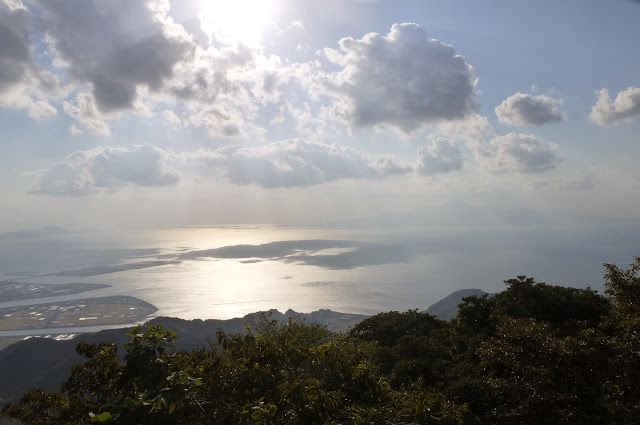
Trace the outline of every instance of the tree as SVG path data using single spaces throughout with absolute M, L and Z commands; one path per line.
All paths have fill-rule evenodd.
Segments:
M 408 310 L 407 312 L 401 313 L 394 311 L 386 313 L 381 313 L 366 319 L 359 323 L 350 331 L 350 335 L 366 341 L 376 341 L 380 346 L 392 347 L 403 335 L 428 336 L 432 331 L 444 327 L 446 323 L 427 313 L 421 313 L 416 310 Z
M 634 261 L 626 271 L 613 264 L 604 264 L 607 270 L 605 274 L 605 293 L 609 296 L 612 306 L 610 314 L 603 320 L 602 327 L 609 336 L 609 342 L 612 347 L 612 354 L 609 360 L 609 379 L 606 384 L 607 396 L 606 405 L 620 424 L 629 418 L 640 418 L 640 352 L 640 258 L 636 257 Z M 639 419 L 633 423 L 640 423 Z
M 221 331 L 217 332 L 217 345 L 189 352 L 172 352 L 170 348 L 176 335 L 157 326 L 133 329 L 129 334 L 131 341 L 126 347 L 125 361 L 120 361 L 114 344 L 81 344 L 77 349 L 88 359 L 84 365 L 75 367 L 59 393 L 47 394 L 37 390 L 26 394 L 17 405 L 7 405 L 2 413 L 29 423 L 46 424 L 83 424 L 112 422 L 150 424 L 327 424 L 341 423 L 368 424 L 418 423 L 431 424 L 460 424 L 467 409 L 441 395 L 418 386 L 406 385 L 401 391 L 393 389 L 365 359 L 369 344 L 334 334 L 319 325 L 300 324 L 292 320 L 285 324 L 275 324 L 268 320 L 252 326 L 266 333 L 254 333 L 250 326 L 246 334 L 228 335 Z
M 496 395 L 496 401 L 486 417 L 488 422 L 498 424 L 575 424 L 608 423 L 609 415 L 603 407 L 604 395 L 602 388 L 606 381 L 606 366 L 609 348 L 598 331 L 585 332 L 578 337 L 563 336 L 549 325 L 530 318 L 516 318 L 501 316 L 494 335 L 483 343 L 478 351 L 488 382 Z

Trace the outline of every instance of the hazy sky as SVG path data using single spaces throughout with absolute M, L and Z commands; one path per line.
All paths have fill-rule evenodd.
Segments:
M 620 223 L 636 232 L 640 215 L 640 53 L 640 2 L 625 0 L 506 1 L 240 0 L 229 1 L 169 0 L 0 0 L 0 232 L 51 225 L 74 228 L 250 223 L 293 225 L 390 224 L 446 226 L 513 225 L 531 229 L 549 222 Z

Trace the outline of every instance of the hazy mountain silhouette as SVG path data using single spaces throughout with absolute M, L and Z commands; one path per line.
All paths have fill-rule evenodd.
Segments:
M 458 305 L 462 302 L 462 298 L 469 296 L 480 296 L 488 293 L 479 289 L 464 289 L 456 291 L 430 306 L 426 311 L 428 313 L 436 316 L 442 320 L 451 320 L 457 316 L 458 309 Z

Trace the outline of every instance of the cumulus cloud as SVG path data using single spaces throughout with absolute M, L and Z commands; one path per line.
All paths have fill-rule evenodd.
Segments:
M 30 193 L 43 195 L 74 196 L 80 196 L 92 194 L 102 189 L 113 192 L 126 185 L 149 186 L 163 186 L 177 184 L 181 177 L 180 173 L 168 165 L 171 154 L 159 148 L 149 144 L 118 147 L 101 147 L 90 150 L 74 152 L 63 161 L 56 164 L 49 169 L 33 172 L 37 184 Z
M 56 96 L 59 89 L 58 82 L 53 75 L 38 65 L 33 58 L 31 41 L 29 33 L 31 29 L 31 14 L 25 5 L 19 0 L 0 0 L 0 107 L 20 109 L 26 109 L 28 114 L 33 118 L 45 118 L 56 114 L 57 110 L 48 102 L 49 98 Z
M 419 147 L 417 153 L 417 164 L 416 168 L 417 172 L 423 175 L 431 176 L 436 174 L 462 170 L 464 158 L 460 145 L 444 138 L 437 138 L 430 145 Z
M 407 163 L 399 161 L 387 155 L 382 155 L 376 157 L 373 162 L 368 165 L 374 171 L 374 175 L 379 176 L 398 175 L 407 173 L 413 171 L 413 166 Z
M 182 120 L 171 110 L 164 110 L 160 112 L 160 115 L 170 128 L 175 129 L 182 127 Z
M 510 133 L 504 136 L 499 136 L 492 139 L 490 144 L 494 154 L 488 161 L 493 169 L 499 172 L 539 173 L 555 168 L 562 160 L 562 156 L 557 145 L 542 142 L 533 135 Z
M 110 132 L 110 127 L 105 121 L 118 115 L 116 113 L 106 114 L 101 113 L 95 101 L 95 98 L 89 93 L 85 92 L 81 92 L 76 95 L 75 99 L 63 101 L 63 109 L 65 113 L 74 118 L 86 128 L 90 132 L 97 135 L 108 135 Z M 74 126 L 78 130 L 76 126 Z
M 253 124 L 261 109 L 279 101 L 290 78 L 289 64 L 283 64 L 278 56 L 264 54 L 259 46 L 248 46 L 236 41 L 227 44 L 215 37 L 207 37 L 203 28 L 204 23 L 192 19 L 186 27 L 176 22 L 170 14 L 169 0 L 117 0 L 106 2 L 78 0 L 31 0 L 31 11 L 19 0 L 0 0 L 0 107 L 23 108 L 34 118 L 44 118 L 58 113 L 50 100 L 61 101 L 64 112 L 76 120 L 76 127 L 97 135 L 110 134 L 109 122 L 128 112 L 147 114 L 172 110 L 177 104 L 180 110 L 187 110 L 189 119 L 182 118 L 182 126 L 203 126 L 212 137 L 260 134 L 262 130 Z M 193 12 L 198 6 L 192 0 L 178 7 Z M 33 56 L 34 41 L 46 54 Z M 66 84 L 62 91 L 57 76 Z M 30 34 L 43 34 L 31 41 Z M 293 22 L 291 28 L 299 28 L 301 23 Z
M 616 99 L 612 101 L 608 90 L 603 88 L 599 93 L 598 101 L 592 108 L 590 116 L 591 121 L 599 125 L 604 126 L 612 125 L 622 121 L 627 121 L 636 116 L 640 116 L 640 87 L 629 87 L 628 89 L 621 91 L 617 94 Z
M 225 173 L 230 182 L 241 185 L 255 184 L 265 188 L 288 187 L 304 187 L 341 179 L 354 178 L 375 178 L 395 174 L 401 174 L 411 171 L 411 167 L 387 157 L 373 158 L 355 149 L 339 145 L 293 139 L 274 143 L 259 147 L 250 147 L 235 145 L 216 150 L 203 150 L 187 155 L 188 160 L 202 162 Z
M 245 126 L 245 118 L 240 109 L 230 107 L 222 102 L 218 105 L 213 105 L 206 107 L 198 106 L 193 108 L 191 112 L 185 119 L 185 123 L 189 125 L 200 126 L 205 127 L 208 135 L 212 137 L 221 136 L 238 136 L 242 134 Z
M 22 81 L 26 72 L 33 64 L 30 48 L 31 43 L 28 31 L 30 24 L 30 16 L 28 11 L 22 3 L 14 2 L 9 2 L 2 0 L 0 3 L 0 94 L 11 85 L 16 83 Z
M 408 133 L 422 126 L 435 124 L 439 122 L 462 119 L 477 110 L 476 78 L 473 67 L 466 63 L 463 57 L 456 54 L 452 46 L 428 37 L 425 31 L 416 24 L 394 24 L 387 35 L 371 33 L 360 39 L 344 38 L 339 42 L 340 50 L 324 49 L 324 55 L 329 61 L 341 68 L 337 73 L 320 71 L 310 76 L 311 92 L 313 96 L 327 95 L 334 99 L 333 111 L 335 115 L 343 118 L 354 128 L 389 125 Z
M 132 107 L 137 95 L 137 88 L 140 84 L 153 91 L 161 88 L 164 80 L 172 76 L 176 64 L 193 56 L 195 43 L 182 27 L 176 24 L 166 16 L 169 9 L 169 2 L 160 0 L 115 0 L 107 2 L 99 2 L 80 0 L 68 0 L 52 2 L 40 0 L 38 4 L 40 11 L 40 19 L 48 35 L 52 50 L 67 67 L 66 72 L 81 82 L 91 85 L 91 93 L 100 112 L 108 112 Z
M 261 130 L 252 124 L 262 108 L 279 102 L 291 76 L 290 71 L 277 55 L 266 56 L 260 49 L 239 44 L 225 46 L 210 46 L 196 49 L 194 61 L 189 62 L 183 61 L 175 67 L 174 75 L 166 84 L 167 96 L 184 103 L 189 110 L 189 114 L 183 118 L 183 125 L 204 127 L 211 137 L 224 136 L 229 137 L 260 134 Z
M 446 139 L 454 141 L 474 152 L 477 156 L 482 158 L 493 155 L 487 141 L 496 134 L 487 117 L 475 113 L 460 121 L 445 122 L 438 125 L 438 128 Z
M 27 109 L 28 115 L 32 118 L 39 119 L 53 116 L 57 114 L 57 109 L 51 105 L 47 102 L 42 100 L 38 100 L 28 103 Z
M 524 94 L 519 92 L 504 100 L 500 105 L 495 108 L 495 112 L 498 117 L 500 122 L 511 125 L 521 127 L 542 125 L 548 123 L 566 120 L 566 114 L 559 109 L 562 104 L 562 100 L 555 99 L 548 96 L 542 95 L 533 96 L 529 94 Z
M 462 120 L 449 122 L 444 122 L 438 125 L 439 130 L 441 131 L 449 137 L 465 140 L 471 140 L 482 139 L 494 135 L 494 130 L 489 122 L 487 117 L 475 113 Z

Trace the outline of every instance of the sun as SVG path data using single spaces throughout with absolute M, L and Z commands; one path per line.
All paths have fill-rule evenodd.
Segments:
M 271 5 L 269 0 L 202 0 L 200 6 L 198 15 L 203 29 L 211 38 L 227 44 L 241 43 L 247 45 L 258 44 L 271 13 Z

